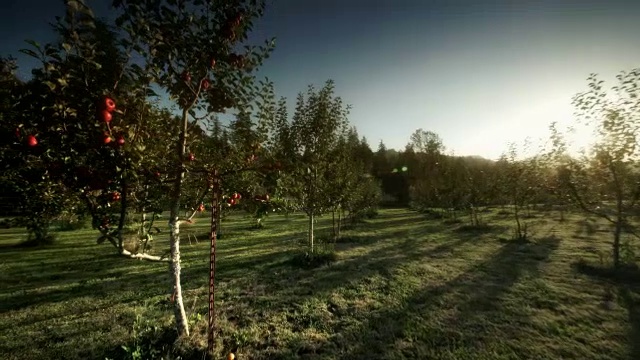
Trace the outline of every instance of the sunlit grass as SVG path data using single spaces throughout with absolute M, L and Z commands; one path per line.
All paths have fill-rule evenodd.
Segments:
M 223 223 L 223 236 L 219 243 L 217 282 L 218 358 L 232 350 L 242 359 L 399 359 L 403 358 L 476 359 L 547 359 L 570 358 L 601 359 L 636 359 L 640 354 L 640 322 L 637 315 L 639 284 L 593 278 L 575 271 L 574 263 L 582 258 L 597 265 L 602 252 L 609 253 L 610 236 L 604 223 L 590 222 L 589 229 L 579 215 L 571 214 L 566 222 L 559 222 L 555 213 L 537 213 L 529 221 L 533 240 L 528 243 L 510 241 L 513 220 L 494 211 L 482 215 L 492 226 L 489 231 L 467 231 L 459 224 L 447 225 L 407 210 L 387 209 L 378 217 L 344 232 L 344 238 L 335 245 L 339 259 L 328 267 L 298 268 L 290 261 L 305 239 L 306 219 L 301 215 L 269 217 L 263 230 L 251 230 L 251 220 L 236 214 Z M 0 231 L 0 343 L 3 359 L 69 358 L 88 359 L 121 358 L 123 344 L 133 345 L 132 330 L 137 315 L 173 332 L 168 265 L 115 257 L 111 245 L 95 245 L 96 234 L 91 229 L 60 233 L 57 244 L 43 248 L 11 248 L 6 246 L 17 242 L 21 233 L 13 229 Z M 182 243 L 184 296 L 187 310 L 192 319 L 191 337 L 180 346 L 205 348 L 208 280 L 208 240 L 190 243 Z M 205 240 L 209 225 L 204 216 L 189 230 Z M 604 292 L 612 286 L 616 292 L 614 307 L 603 307 Z M 328 235 L 331 218 L 324 217 L 318 222 L 319 238 Z M 167 239 L 159 235 L 156 251 L 164 251 Z

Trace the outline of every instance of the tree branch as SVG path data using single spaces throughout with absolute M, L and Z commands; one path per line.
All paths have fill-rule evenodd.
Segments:
M 610 218 L 607 214 L 596 211 L 592 209 L 588 208 L 582 199 L 577 190 L 573 184 L 569 183 L 569 188 L 574 198 L 578 203 L 579 207 L 584 211 L 591 214 L 601 217 L 607 220 L 613 224 L 617 224 L 615 223 L 617 222 Z
M 134 254 L 123 248 L 120 254 L 121 255 L 127 257 L 127 258 L 143 260 L 154 261 L 159 262 L 164 261 L 168 262 L 169 258 L 165 255 L 161 256 L 156 256 L 145 254 L 144 253 L 140 254 L 141 253 Z

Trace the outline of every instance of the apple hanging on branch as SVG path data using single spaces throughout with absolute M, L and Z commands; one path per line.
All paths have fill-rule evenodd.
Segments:
M 184 82 L 190 83 L 192 79 L 191 74 L 190 72 L 185 70 L 185 71 L 182 72 L 181 77 Z
M 110 97 L 107 96 L 103 98 L 103 110 L 104 110 L 110 113 L 114 112 L 116 109 L 116 104 L 114 100 Z
M 35 136 L 33 135 L 28 135 L 27 138 L 27 145 L 31 147 L 35 147 L 38 143 L 38 142 Z
M 112 113 L 106 110 L 102 110 L 100 114 L 100 119 L 107 124 L 109 124 L 110 123 L 112 119 Z
M 105 122 L 108 126 L 112 119 L 113 115 L 112 114 L 116 109 L 116 104 L 114 100 L 108 96 L 104 96 L 98 106 L 98 116 L 99 120 Z
M 121 198 L 121 196 L 119 192 L 112 192 L 110 196 L 110 197 L 111 202 L 116 202 L 120 200 Z

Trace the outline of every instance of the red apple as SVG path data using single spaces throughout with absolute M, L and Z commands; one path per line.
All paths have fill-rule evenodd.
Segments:
M 235 31 L 233 27 L 233 24 L 227 24 L 223 30 L 223 35 L 227 40 L 231 42 L 235 40 L 236 36 Z
M 191 76 L 190 72 L 187 71 L 183 71 L 182 75 L 181 75 L 183 80 L 186 82 L 191 82 Z
M 21 134 L 20 132 L 20 128 L 16 128 L 15 131 L 15 136 L 19 138 Z
M 160 178 L 161 176 L 160 172 L 157 172 L 157 171 L 153 174 L 157 177 Z
M 231 197 L 228 201 L 228 202 L 230 205 L 234 205 L 236 204 L 236 200 L 232 198 Z
M 110 143 L 112 140 L 112 138 L 107 134 L 106 134 L 103 139 L 103 143 L 106 145 Z
M 232 65 L 238 68 L 243 68 L 244 66 L 244 56 L 236 54 L 231 54 L 230 57 L 230 61 Z
M 114 100 L 113 99 L 109 97 L 105 97 L 104 100 L 104 110 L 105 110 L 110 113 L 111 112 L 112 112 L 116 109 L 116 105 Z
M 202 87 L 205 91 L 206 90 L 210 87 L 210 81 L 208 79 L 204 79 L 202 82 Z
M 243 15 L 242 14 L 238 14 L 234 20 L 233 23 L 235 26 L 241 25 L 239 24 L 241 23 L 243 19 Z
M 105 109 L 106 110 L 101 111 L 100 117 L 101 115 L 101 120 L 108 124 L 110 123 L 112 119 L 112 115 L 109 111 Z
M 117 139 L 117 143 L 119 146 L 123 146 L 125 144 L 125 140 L 123 136 L 121 134 Z
M 212 58 L 210 64 L 211 68 L 214 68 L 216 64 L 216 59 L 214 58 Z
M 239 194 L 237 193 L 233 193 L 232 195 L 232 199 L 239 199 Z
M 189 153 L 188 158 L 189 161 L 194 161 L 195 159 L 195 155 L 193 153 Z
M 205 208 L 204 204 L 200 204 L 197 210 L 198 212 L 202 212 L 206 209 Z
M 115 192 L 112 192 L 110 196 L 111 200 L 111 202 L 115 202 L 120 200 L 120 195 L 119 193 L 114 191 Z
M 34 135 L 28 135 L 27 138 L 27 142 L 28 146 L 33 147 L 34 147 L 39 143 Z

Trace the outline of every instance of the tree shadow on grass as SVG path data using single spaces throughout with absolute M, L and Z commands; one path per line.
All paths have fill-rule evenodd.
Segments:
M 394 228 L 410 226 L 414 226 L 417 224 L 421 224 L 425 223 L 426 219 L 423 215 L 416 213 L 409 216 L 405 215 L 403 216 L 387 217 L 371 220 L 365 220 L 353 223 L 348 222 L 344 225 L 346 226 L 345 230 L 360 230 L 375 231 L 384 230 L 390 228 Z
M 606 284 L 613 284 L 617 289 L 619 303 L 627 310 L 630 329 L 628 334 L 630 346 L 630 360 L 640 359 L 640 269 L 636 266 L 623 266 L 618 269 L 610 267 L 594 265 L 582 260 L 571 265 L 576 272 L 601 280 Z
M 640 300 L 637 291 L 638 289 L 633 290 L 626 286 L 619 287 L 618 292 L 621 302 L 628 312 L 628 318 L 630 325 L 629 336 L 629 340 L 631 347 L 630 360 L 639 359 L 640 357 Z
M 164 287 L 169 290 L 168 275 L 164 268 L 142 274 L 126 274 L 125 271 L 97 277 L 93 274 L 84 272 L 84 279 L 81 272 L 74 273 L 75 281 L 68 281 L 67 275 L 56 282 L 51 280 L 50 285 L 52 289 L 35 291 L 31 290 L 18 290 L 3 294 L 3 299 L 0 314 L 25 309 L 33 306 L 50 305 L 72 301 L 77 298 L 86 298 L 104 299 L 110 297 L 117 297 L 120 303 L 127 302 L 128 298 L 132 301 L 139 299 L 141 294 L 157 294 L 156 290 L 165 290 L 158 287 L 158 281 L 149 281 L 149 278 L 160 280 L 166 276 Z M 115 296 L 123 292 L 131 292 L 130 297 Z M 75 310 L 69 309 L 72 314 Z
M 279 259 L 273 258 L 270 264 L 263 266 L 248 260 L 238 264 L 232 264 L 234 268 L 247 266 L 255 271 L 244 273 L 245 277 L 259 284 L 269 284 L 270 297 L 264 298 L 246 299 L 259 307 L 263 305 L 268 307 L 281 306 L 285 308 L 292 303 L 302 301 L 311 297 L 324 297 L 338 289 L 355 285 L 368 278 L 381 275 L 386 278 L 392 277 L 396 268 L 426 261 L 430 259 L 451 257 L 454 252 L 466 245 L 487 238 L 467 233 L 449 233 L 442 235 L 432 243 L 428 236 L 442 230 L 438 224 L 434 226 L 424 226 L 407 234 L 406 230 L 375 235 L 378 239 L 369 240 L 374 249 L 367 253 L 344 259 L 323 268 L 307 269 L 292 266 L 286 257 L 296 253 L 282 254 Z M 465 247 L 463 251 L 473 251 Z M 233 276 L 241 276 L 239 271 Z M 389 243 L 382 243 L 387 238 Z M 397 235 L 403 238 L 393 238 Z
M 505 316 L 500 299 L 501 295 L 505 293 L 525 274 L 535 275 L 541 263 L 546 262 L 551 253 L 558 247 L 559 239 L 549 238 L 540 240 L 535 243 L 507 243 L 490 258 L 448 282 L 444 284 L 422 288 L 406 298 L 400 307 L 383 309 L 369 317 L 361 326 L 344 334 L 336 345 L 341 349 L 341 357 L 354 359 L 386 359 L 399 352 L 407 358 L 426 358 L 435 357 L 456 347 L 465 347 L 474 348 L 484 340 L 481 329 L 476 329 L 479 317 L 494 319 Z M 457 310 L 457 314 L 443 322 L 453 326 L 440 327 L 429 326 L 427 319 L 444 307 L 449 310 Z M 500 321 L 491 320 L 497 327 L 515 323 L 525 324 L 527 320 L 526 316 L 509 313 L 508 318 Z M 399 349 L 398 344 L 404 342 L 406 344 Z M 512 326 L 508 328 L 512 331 L 517 328 Z

